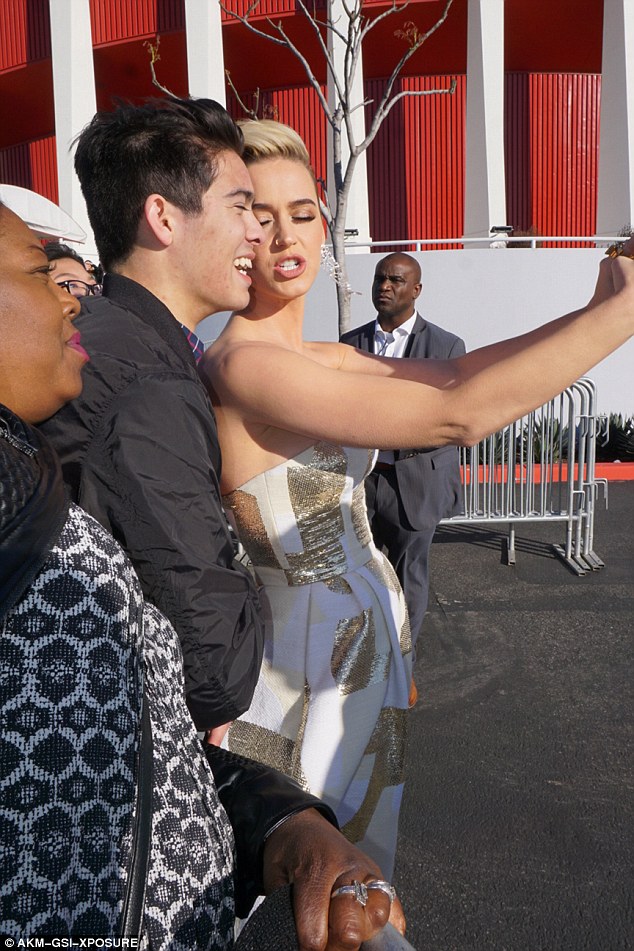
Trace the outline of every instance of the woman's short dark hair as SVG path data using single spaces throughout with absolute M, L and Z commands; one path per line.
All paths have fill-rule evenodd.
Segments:
M 228 149 L 241 156 L 243 145 L 241 133 L 224 108 L 212 99 L 169 99 L 151 100 L 140 106 L 119 102 L 113 112 L 99 112 L 79 135 L 75 163 L 101 262 L 106 271 L 126 260 L 134 247 L 145 201 L 150 194 L 158 193 L 190 216 L 202 212 L 202 199 L 217 175 L 217 156 Z

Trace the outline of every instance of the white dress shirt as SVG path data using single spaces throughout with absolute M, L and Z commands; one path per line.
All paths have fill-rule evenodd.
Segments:
M 380 355 L 388 357 L 401 357 L 404 353 L 409 335 L 412 331 L 416 318 L 416 312 L 414 312 L 411 317 L 398 327 L 392 332 L 386 333 L 381 327 L 377 319 L 375 326 L 374 353 Z
M 377 319 L 375 327 L 374 353 L 378 355 L 395 358 L 402 357 L 406 349 L 408 338 L 413 328 L 417 316 L 416 311 L 404 323 L 395 328 L 393 332 L 386 333 L 381 327 Z M 394 452 L 390 450 L 380 450 L 377 460 L 385 464 L 393 465 L 395 460 Z

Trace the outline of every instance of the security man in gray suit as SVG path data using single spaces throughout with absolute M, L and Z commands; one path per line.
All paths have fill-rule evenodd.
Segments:
M 384 549 L 397 574 L 404 591 L 410 617 L 412 636 L 414 643 L 421 629 L 428 602 L 428 560 L 432 537 L 440 519 L 460 511 L 461 487 L 458 450 L 452 446 L 424 450 L 381 451 L 374 470 L 366 480 L 366 497 L 372 531 L 377 548 Z M 343 335 L 340 341 L 366 351 L 386 356 L 447 359 L 465 354 L 465 346 L 462 339 L 425 320 L 417 311 L 415 303 L 421 292 L 421 269 L 417 260 L 408 254 L 395 252 L 382 259 L 376 267 L 372 289 L 372 300 L 377 312 L 377 319 Z

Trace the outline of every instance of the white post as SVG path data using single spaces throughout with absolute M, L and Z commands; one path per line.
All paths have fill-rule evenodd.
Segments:
M 212 98 L 226 107 L 225 76 L 221 16 L 221 9 L 218 0 L 185 0 L 186 37 L 189 93 L 192 97 Z
M 369 209 L 366 154 L 364 151 L 357 160 L 349 196 L 346 220 L 346 226 L 359 232 L 352 240 L 360 242 L 370 242 Z M 352 115 L 355 143 L 360 143 L 365 137 L 363 66 L 361 50 L 350 92 L 350 104 L 352 108 L 356 107 Z M 328 48 L 338 76 L 342 77 L 343 82 L 346 45 L 344 41 L 328 29 Z M 346 30 L 347 16 L 343 0 L 328 0 L 328 18 L 337 25 L 337 30 L 345 36 Z M 328 125 L 328 195 L 332 197 L 335 193 L 332 141 L 332 131 Z M 327 95 L 329 104 L 334 108 L 338 100 L 337 92 L 330 72 L 328 76 Z M 345 170 L 350 152 L 349 144 L 344 124 L 342 131 L 342 169 Z M 349 249 L 352 251 L 368 249 Z
M 597 234 L 616 235 L 625 227 L 634 227 L 634 0 L 607 0 L 604 4 L 599 163 L 597 221 Z
M 467 85 L 466 104 L 466 156 L 464 237 L 488 236 L 492 226 L 506 225 L 505 167 L 504 160 L 504 0 L 469 0 L 468 11 Z
M 57 165 L 59 204 L 87 233 L 87 241 L 80 251 L 93 257 L 95 253 L 95 243 L 89 223 L 85 204 L 73 165 L 74 139 L 82 129 L 93 117 L 96 111 L 96 102 L 90 12 L 90 0 L 49 0 Z

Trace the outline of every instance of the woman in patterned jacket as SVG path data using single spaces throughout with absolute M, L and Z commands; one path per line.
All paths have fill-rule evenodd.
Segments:
M 370 882 L 380 877 L 376 866 L 335 831 L 329 810 L 279 774 L 211 746 L 205 756 L 184 702 L 181 653 L 175 631 L 156 608 L 144 601 L 137 578 L 121 548 L 92 518 L 66 500 L 57 458 L 31 424 L 46 418 L 81 391 L 81 369 L 88 358 L 72 326 L 80 304 L 52 281 L 44 249 L 23 222 L 0 203 L 0 742 L 0 933 L 18 938 L 36 935 L 143 935 L 153 948 L 229 948 L 233 945 L 234 904 L 243 915 L 257 893 L 294 880 L 300 944 L 333 948 L 353 947 L 378 930 L 388 917 L 391 902 L 383 889 L 371 890 L 366 907 L 347 898 L 329 903 L 332 889 L 355 880 Z M 149 837 L 147 866 L 140 862 L 145 832 Z

